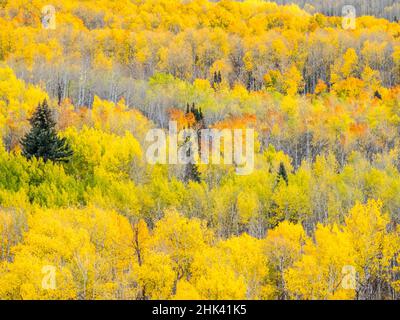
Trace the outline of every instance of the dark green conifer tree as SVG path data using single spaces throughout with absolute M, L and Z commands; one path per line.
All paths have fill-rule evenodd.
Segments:
M 45 99 L 37 108 L 30 120 L 31 129 L 21 141 L 22 149 L 22 155 L 29 159 L 34 157 L 43 159 L 44 163 L 49 160 L 55 162 L 68 162 L 69 158 L 74 154 L 65 138 L 59 138 L 55 129 L 56 124 L 52 116 L 52 113 Z
M 282 178 L 288 186 L 288 177 L 285 166 L 284 165 L 281 161 L 280 163 L 278 173 L 278 182 L 281 181 Z
M 222 72 L 218 71 L 217 78 L 217 83 L 220 84 L 222 83 L 222 78 L 221 73 Z
M 200 129 L 204 129 L 204 124 L 202 111 L 196 107 L 195 103 L 193 103 L 189 111 L 189 104 L 187 104 L 187 114 L 192 112 L 195 118 L 195 123 L 192 128 L 197 131 L 199 146 L 199 151 L 198 149 L 199 154 L 201 153 L 200 144 Z M 200 182 L 201 180 L 201 175 L 196 164 L 191 161 L 185 166 L 184 181 L 187 182 L 191 181 Z M 191 146 L 187 149 L 187 157 L 193 156 Z

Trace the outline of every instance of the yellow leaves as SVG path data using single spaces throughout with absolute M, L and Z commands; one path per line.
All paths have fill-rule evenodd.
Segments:
M 257 195 L 253 192 L 242 192 L 238 194 L 237 203 L 240 220 L 240 223 L 247 224 L 252 217 L 256 216 L 258 209 L 259 203 Z
M 71 145 L 74 152 L 74 163 L 71 165 L 73 170 L 78 170 L 80 174 L 85 173 L 86 170 L 100 170 L 104 168 L 108 175 L 112 175 L 120 177 L 125 177 L 129 176 L 132 164 L 135 159 L 141 159 L 142 153 L 140 145 L 130 132 L 125 132 L 125 136 L 119 136 L 94 129 L 85 127 L 79 132 L 74 128 L 68 128 L 64 133 Z
M 269 72 L 265 74 L 263 78 L 266 88 L 273 91 L 274 90 L 277 88 L 280 88 L 282 85 L 282 77 L 283 77 L 279 70 L 270 70 Z
M 380 41 L 372 41 L 369 40 L 365 41 L 362 49 L 361 52 L 362 55 L 365 60 L 366 65 L 370 65 L 377 66 L 382 63 L 385 56 L 384 52 L 388 44 L 388 42 L 384 41 L 378 42 Z
M 21 240 L 23 232 L 26 226 L 26 216 L 22 210 L 10 210 L 0 209 L 0 263 L 3 261 L 9 261 L 12 257 L 11 252 L 11 248 L 15 245 Z
M 192 71 L 193 65 L 193 54 L 192 49 L 185 43 L 186 39 L 185 34 L 178 34 L 175 39 L 175 41 L 169 43 L 167 47 L 162 47 L 158 50 L 159 62 L 158 60 L 159 71 L 169 73 L 177 77 L 186 78 L 190 77 Z
M 88 189 L 84 196 L 87 203 L 93 204 L 101 208 L 114 210 L 130 219 L 138 219 L 141 208 L 141 203 L 138 196 L 138 191 L 134 184 L 130 181 L 121 181 L 117 182 L 104 171 L 103 167 L 96 171 L 96 178 L 97 186 Z
M 101 100 L 96 96 L 94 99 L 92 109 L 95 125 L 95 127 L 98 122 L 101 125 L 103 123 L 107 124 L 105 129 L 110 129 L 106 127 L 110 125 L 106 123 L 105 123 L 108 118 L 112 112 L 112 111 L 114 107 L 112 102 L 107 101 L 103 101 Z
M 333 85 L 333 90 L 337 92 L 339 96 L 346 97 L 353 97 L 358 98 L 363 93 L 364 85 L 363 81 L 357 78 L 351 77 L 350 77 L 346 79 L 338 82 Z
M 246 52 L 243 58 L 244 63 L 247 71 L 251 71 L 254 67 L 253 61 L 253 57 L 252 52 L 248 51 L 249 52 Z
M 400 46 L 395 46 L 394 49 L 392 56 L 397 66 L 398 65 L 399 67 L 400 63 Z
M 195 287 L 189 282 L 185 280 L 182 280 L 177 283 L 177 286 L 176 293 L 173 297 L 173 299 L 178 300 L 200 300 L 201 296 Z
M 357 68 L 358 58 L 358 56 L 356 52 L 353 48 L 349 48 L 346 52 L 343 57 L 343 63 L 341 68 L 341 72 L 344 78 L 347 78 L 351 76 Z
M 362 78 L 364 81 L 366 86 L 369 86 L 372 90 L 376 90 L 379 89 L 380 83 L 380 75 L 378 71 L 374 70 L 368 65 L 367 64 L 362 73 Z
M 285 274 L 285 280 L 287 289 L 291 294 L 291 299 L 321 299 L 326 296 L 325 287 L 325 283 L 322 282 L 322 276 L 318 269 L 315 268 L 316 264 L 313 256 L 304 256 L 300 264 L 296 264 L 296 268 L 289 268 Z
M 180 206 L 187 192 L 183 183 L 174 179 L 170 182 L 165 178 L 166 174 L 166 166 L 159 166 L 155 165 L 151 170 L 152 179 L 149 184 L 142 186 L 141 191 L 141 200 L 143 200 L 145 217 L 154 221 L 162 217 L 165 209 L 170 208 L 176 208 Z
M 354 239 L 356 242 L 363 243 L 368 245 L 368 241 L 374 238 L 374 233 L 384 233 L 386 225 L 389 223 L 389 218 L 387 214 L 381 214 L 382 203 L 380 201 L 376 201 L 370 200 L 366 205 L 356 204 L 351 210 L 348 217 L 345 220 L 346 225 L 346 229 L 354 235 Z M 360 238 L 360 236 L 364 236 L 364 239 Z
M 301 88 L 303 79 L 301 74 L 300 72 L 294 64 L 283 76 L 285 80 L 284 83 L 284 87 L 287 94 L 291 96 L 296 95 Z
M 22 188 L 16 192 L 7 190 L 0 190 L 0 202 L 2 207 L 5 208 L 12 208 L 16 210 L 17 211 L 22 211 L 27 208 L 29 207 L 29 200 L 25 190 Z
M 274 172 L 278 172 L 280 164 L 281 163 L 283 163 L 288 173 L 293 171 L 293 166 L 291 165 L 291 161 L 289 156 L 287 155 L 282 151 L 276 151 L 274 147 L 270 146 L 264 153 L 264 156 L 266 161 L 269 165 L 269 170 Z
M 361 285 L 367 285 L 371 278 L 379 278 L 384 281 L 388 281 L 390 277 L 388 273 L 392 259 L 398 251 L 400 247 L 399 239 L 397 234 L 388 232 L 388 225 L 390 220 L 388 214 L 382 212 L 382 204 L 380 201 L 370 200 L 364 205 L 358 204 L 350 211 L 349 215 L 345 220 L 344 232 L 349 234 L 352 244 L 352 248 L 357 253 L 355 257 L 355 265 L 359 274 Z
M 396 233 L 389 233 L 387 229 L 389 221 L 389 217 L 381 212 L 382 203 L 371 199 L 367 204 L 357 204 L 350 210 L 349 214 L 345 219 L 345 224 L 342 228 L 334 224 L 330 227 L 318 225 L 315 234 L 315 243 L 307 242 L 302 258 L 286 271 L 285 278 L 289 292 L 294 297 L 306 299 L 354 299 L 355 291 L 362 292 L 369 283 L 378 277 L 383 281 L 389 281 L 390 263 L 399 249 L 399 241 Z M 356 272 L 353 276 L 357 277 L 357 282 L 350 289 L 342 282 L 347 276 L 345 270 L 350 267 Z
M 285 44 L 282 40 L 283 39 L 277 39 L 272 42 L 272 48 L 278 56 L 279 55 L 283 55 L 287 54 L 287 48 Z
M 124 135 L 126 131 L 131 132 L 137 136 L 141 137 L 145 135 L 145 131 L 150 127 L 148 119 L 141 115 L 140 112 L 134 109 L 128 109 L 123 100 L 120 101 L 116 104 L 99 98 L 95 96 L 91 112 L 91 119 L 95 128 L 111 133 L 114 133 L 120 135 Z
M 276 205 L 276 219 L 281 220 L 288 220 L 297 222 L 302 221 L 312 214 L 311 200 L 310 196 L 311 180 L 310 174 L 302 167 L 294 179 L 290 179 L 288 185 L 283 181 L 281 180 L 277 187 L 277 189 L 273 196 L 273 199 Z
M 327 86 L 323 80 L 319 79 L 315 89 L 315 94 L 321 94 L 327 91 Z
M 168 68 L 168 62 L 169 52 L 168 48 L 164 47 L 161 47 L 158 51 L 158 56 L 159 60 L 158 64 L 161 69 L 163 70 L 167 70 Z
M 194 84 L 193 83 L 194 87 L 195 88 L 200 91 L 208 91 L 210 94 L 212 89 L 211 90 L 210 82 L 208 80 L 202 79 L 195 79 Z
M 358 254 L 355 262 L 361 274 L 361 277 L 368 277 L 365 272 L 371 273 L 374 277 L 379 272 L 381 272 L 380 268 L 388 268 L 394 255 L 400 248 L 399 238 L 393 233 L 389 233 L 387 228 L 390 221 L 388 214 L 382 212 L 382 202 L 371 200 L 366 205 L 356 204 L 351 210 L 348 217 L 345 220 L 345 224 L 344 231 L 349 233 L 351 238 L 352 244 L 354 249 Z
M 256 299 L 261 298 L 262 287 L 267 285 L 267 279 L 268 272 L 267 261 L 262 248 L 262 241 L 254 238 L 246 234 L 243 234 L 239 237 L 233 237 L 219 244 L 218 246 L 227 257 L 226 263 L 232 266 L 236 274 L 244 277 L 247 288 L 246 289 L 246 298 L 251 299 Z M 223 257 L 221 260 L 224 261 Z
M 341 233 L 336 225 L 329 227 L 318 225 L 315 234 L 315 244 L 308 240 L 303 257 L 285 272 L 285 278 L 288 290 L 293 298 L 310 299 L 333 299 L 339 294 L 349 300 L 354 297 L 355 291 L 344 289 L 342 285 L 343 274 L 342 273 L 343 267 L 352 264 L 352 249 L 349 243 L 349 239 L 346 234 Z
M 152 233 L 150 233 L 146 224 L 143 220 L 140 220 L 132 226 L 133 236 L 132 242 L 133 246 L 133 253 L 138 264 L 137 269 L 134 271 L 135 275 L 134 279 L 138 284 L 138 298 L 164 299 L 170 299 L 173 292 L 173 288 L 177 279 L 176 271 L 172 257 L 162 250 L 154 249 L 154 238 Z
M 192 298 L 211 299 L 238 299 L 249 298 L 253 299 L 261 296 L 270 290 L 266 277 L 268 273 L 265 257 L 262 253 L 262 242 L 247 235 L 221 242 L 214 247 L 210 247 L 211 235 L 197 219 L 189 220 L 180 216 L 176 211 L 167 211 L 164 217 L 157 223 L 149 243 L 152 250 L 145 255 L 138 280 L 144 283 L 150 283 L 150 287 L 158 285 L 162 287 L 154 290 L 155 297 L 165 298 L 169 296 L 172 286 L 171 281 L 178 281 L 174 299 L 188 299 Z M 157 266 L 152 263 L 152 259 L 157 259 Z M 171 278 L 171 270 L 175 271 Z M 150 288 L 146 284 L 146 291 Z M 163 257 L 169 260 L 162 261 Z
M 222 76 L 222 77 L 224 80 L 231 71 L 231 67 L 229 63 L 227 61 L 220 59 L 221 60 L 216 60 L 213 64 L 210 69 L 210 75 L 211 77 L 214 73 L 215 72 L 221 72 Z
M 208 187 L 206 183 L 198 183 L 190 181 L 187 186 L 187 192 L 183 201 L 188 209 L 189 213 L 189 216 L 199 217 L 205 219 L 209 218 L 208 214 L 209 215 L 211 204 L 209 200 L 209 192 Z
M 195 219 L 190 220 L 182 216 L 175 210 L 167 210 L 164 217 L 156 223 L 156 226 L 154 232 L 153 246 L 158 251 L 169 255 L 174 263 L 174 267 L 180 278 L 181 277 L 186 274 L 196 252 L 206 247 L 206 245 L 212 241 L 212 234 L 206 227 L 205 222 Z
M 197 253 L 191 269 L 192 273 L 192 277 L 191 282 L 202 299 L 261 299 L 270 289 L 267 279 L 268 269 L 266 265 L 265 257 L 262 253 L 262 248 L 261 241 L 244 234 L 242 236 L 229 239 L 221 242 L 216 246 Z
M 137 280 L 141 289 L 144 290 L 143 295 L 152 299 L 167 299 L 171 298 L 173 287 L 176 280 L 176 273 L 170 257 L 166 254 L 161 252 L 149 252 L 146 256 L 143 264 L 137 269 Z
M 47 98 L 47 94 L 35 86 L 27 85 L 22 81 L 18 79 L 10 68 L 4 66 L 0 66 L 0 133 L 3 141 L 7 138 L 8 142 L 7 148 L 14 149 L 17 145 L 25 130 L 28 126 L 28 119 L 35 108 L 43 99 Z
M 303 247 L 307 238 L 306 234 L 301 225 L 291 223 L 286 220 L 273 229 L 268 231 L 265 241 L 265 251 L 269 262 L 273 264 L 282 271 L 300 258 L 302 253 Z
M 291 96 L 287 96 L 283 97 L 281 104 L 282 111 L 286 113 L 287 117 L 289 117 L 290 120 L 295 121 L 297 120 L 299 110 L 298 109 L 298 100 Z
M 136 255 L 137 256 L 138 264 L 141 265 L 143 261 L 142 260 L 144 256 L 146 251 L 149 250 L 149 245 L 150 235 L 146 222 L 142 219 L 141 218 L 138 222 L 133 225 L 132 224 L 133 238 L 133 244 Z
M 214 242 L 211 232 L 200 220 L 185 218 L 174 210 L 167 210 L 164 217 L 156 223 L 154 230 L 150 231 L 143 219 L 130 226 L 128 220 L 112 211 L 105 211 L 90 207 L 86 209 L 50 210 L 36 210 L 29 220 L 29 229 L 24 238 L 24 242 L 13 247 L 14 262 L 3 262 L 0 268 L 0 297 L 6 299 L 90 299 L 101 298 L 202 299 L 267 299 L 276 298 L 327 299 L 351 299 L 355 297 L 355 288 L 349 288 L 344 282 L 348 274 L 346 270 L 351 266 L 358 274 L 358 286 L 363 286 L 370 279 L 365 275 L 366 269 L 371 277 L 380 275 L 385 280 L 391 260 L 399 249 L 399 243 L 396 235 L 387 231 L 388 216 L 381 213 L 381 202 L 371 201 L 364 205 L 357 204 L 350 212 L 342 228 L 335 224 L 329 226 L 317 225 L 313 239 L 307 237 L 301 225 L 285 221 L 269 232 L 263 241 L 245 234 Z M 9 212 L 0 212 L 0 233 L 3 239 L 0 246 L 16 245 L 7 232 L 14 222 Z M 42 269 L 47 266 L 55 267 L 56 286 L 55 290 L 46 290 L 42 287 L 44 275 Z
M 104 53 L 100 52 L 98 52 L 94 60 L 94 67 L 97 69 L 101 70 L 110 71 L 112 68 L 112 60 L 104 55 Z
M 47 63 L 55 64 L 59 58 L 62 54 L 62 48 L 60 43 L 55 39 L 50 39 L 46 44 L 42 43 L 38 44 L 38 45 L 34 53 L 36 57 L 35 58 L 43 57 Z
M 68 164 L 56 165 L 35 160 L 27 161 L 19 155 L 19 140 L 27 128 L 30 113 L 47 94 L 38 87 L 23 84 L 9 67 L 0 66 L 0 298 L 115 299 L 289 299 L 350 299 L 379 285 L 388 289 L 395 269 L 391 269 L 400 244 L 387 210 L 394 220 L 400 206 L 397 139 L 399 88 L 389 88 L 399 80 L 400 49 L 396 41 L 399 26 L 370 18 L 360 18 L 358 29 L 350 33 L 337 30 L 340 19 L 308 14 L 295 6 L 280 6 L 260 0 L 211 2 L 204 0 L 174 2 L 166 0 L 125 2 L 108 1 L 56 3 L 60 18 L 56 33 L 38 30 L 28 12 L 41 5 L 39 0 L 27 11 L 22 2 L 9 3 L 0 24 L 0 56 L 31 82 L 41 80 L 54 95 L 62 85 L 61 106 L 54 107 L 58 128 L 74 149 L 74 158 Z M 202 108 L 208 125 L 220 128 L 256 128 L 256 170 L 247 177 L 235 177 L 231 166 L 201 166 L 203 182 L 182 182 L 182 167 L 144 164 L 142 151 L 144 136 L 152 124 L 140 111 L 130 108 L 134 102 L 154 120 L 164 124 L 167 107 L 176 106 L 171 115 L 182 127 L 193 123 L 193 115 L 186 117 L 180 110 L 189 102 Z M 43 266 L 55 266 L 57 289 L 46 291 L 42 286 Z M 357 288 L 347 289 L 342 285 L 345 266 L 353 266 L 357 274 Z M 223 84 L 215 91 L 209 81 L 214 72 L 221 72 Z M 288 184 L 277 175 L 281 162 L 288 172 Z M 98 98 L 102 96 L 124 97 L 117 103 Z M 305 82 L 309 93 L 316 84 L 315 94 L 301 95 Z M 369 198 L 382 200 L 358 204 L 347 213 L 357 200 L 364 201 Z M 89 104 L 93 95 L 93 105 L 86 108 L 72 103 Z M 351 150 L 361 151 L 367 159 Z
M 130 265 L 131 254 L 128 249 L 132 238 L 132 233 L 128 222 L 122 217 L 110 212 L 101 211 L 94 208 L 89 208 L 84 210 L 42 210 L 34 213 L 29 222 L 29 231 L 25 234 L 24 243 L 14 247 L 15 261 L 6 265 L 8 271 L 0 276 L 1 289 L 0 296 L 17 299 L 41 298 L 58 299 L 84 299 L 100 297 L 116 297 L 116 286 L 111 284 L 125 281 L 125 271 Z M 49 265 L 55 268 L 56 289 L 46 290 L 42 287 L 43 279 L 42 268 Z
M 203 251 L 204 255 L 199 255 L 198 258 L 194 261 L 193 268 L 193 278 L 192 282 L 200 295 L 201 299 L 246 299 L 246 285 L 243 277 L 235 273 L 234 267 L 225 261 L 219 250 L 212 248 L 208 250 Z
M 137 51 L 135 55 L 135 57 L 139 63 L 145 63 L 149 58 L 151 53 L 147 44 L 148 42 L 145 35 L 142 33 L 140 33 L 135 36 Z

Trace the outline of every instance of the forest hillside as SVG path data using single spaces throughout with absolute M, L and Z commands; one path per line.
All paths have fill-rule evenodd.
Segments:
M 400 24 L 394 20 L 397 3 L 387 0 L 374 17 L 368 10 L 357 16 L 355 28 L 344 29 L 338 7 L 324 7 L 331 1 L 297 1 L 298 5 L 251 0 L 245 1 L 91 0 L 52 0 L 51 5 L 43 0 L 0 0 L 0 299 L 398 299 L 400 295 Z M 176 122 L 179 129 L 254 129 L 254 169 L 249 175 L 236 175 L 237 164 L 196 164 L 148 163 L 148 133 L 157 128 L 167 132 L 170 121 Z

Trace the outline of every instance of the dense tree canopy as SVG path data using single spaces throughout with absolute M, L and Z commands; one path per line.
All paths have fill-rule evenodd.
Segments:
M 400 24 L 368 16 L 358 16 L 356 30 L 342 30 L 340 17 L 322 15 L 307 8 L 261 1 L 194 1 L 140 0 L 53 1 L 57 15 L 57 30 L 41 28 L 41 9 L 45 1 L 1 1 L 4 10 L 0 11 L 0 201 L 0 299 L 398 299 L 400 295 L 400 225 Z M 177 121 L 179 128 L 255 129 L 255 169 L 250 175 L 236 175 L 234 165 L 195 165 L 149 164 L 146 160 L 146 134 L 152 127 L 166 129 L 169 120 Z M 26 147 L 41 137 L 35 128 L 42 112 L 59 141 L 68 146 L 68 162 L 49 161 Z M 44 272 L 55 269 L 56 288 L 46 289 L 43 285 Z M 48 107 L 41 106 L 46 98 Z

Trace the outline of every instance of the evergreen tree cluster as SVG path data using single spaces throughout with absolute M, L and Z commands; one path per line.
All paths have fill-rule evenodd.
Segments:
M 248 74 L 247 84 L 246 82 L 246 87 L 248 91 L 257 91 L 259 89 L 260 85 L 258 85 L 256 79 L 250 71 Z
M 188 102 L 187 104 L 186 109 L 186 114 L 187 116 L 190 112 L 191 113 L 193 114 L 195 118 L 195 122 L 196 122 L 194 126 L 195 126 L 202 123 L 204 118 L 201 108 L 197 108 L 195 104 L 196 103 L 192 103 L 192 104 L 191 108 Z
M 214 72 L 213 77 L 212 85 L 215 90 L 216 86 L 222 83 L 222 78 L 221 73 L 219 70 L 218 72 Z

